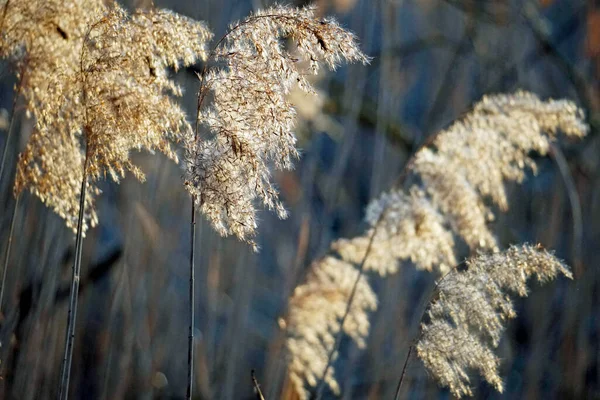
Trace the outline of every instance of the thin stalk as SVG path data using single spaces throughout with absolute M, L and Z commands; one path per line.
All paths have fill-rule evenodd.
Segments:
M 330 367 L 342 337 L 344 324 L 351 310 L 352 303 L 354 299 L 360 280 L 364 273 L 364 269 L 367 258 L 370 253 L 377 231 L 385 213 L 385 209 L 381 214 L 376 224 L 370 237 L 368 245 L 364 256 L 358 268 L 358 272 L 348 299 L 344 314 L 339 324 L 339 330 L 335 338 L 333 346 L 328 355 L 327 362 L 318 384 L 316 391 L 315 399 L 319 400 L 323 394 L 327 373 Z
M 360 280 L 364 273 L 364 269 L 366 261 L 371 251 L 377 231 L 388 211 L 390 207 L 386 207 L 381 213 L 371 232 L 368 245 L 364 255 L 358 267 L 358 273 L 353 285 L 346 307 L 345 312 L 339 324 L 339 330 L 336 335 L 333 347 L 329 353 L 326 365 L 322 375 L 318 382 L 315 396 L 310 397 L 316 400 L 321 399 L 325 385 L 325 378 L 333 360 L 334 355 L 337 350 L 343 334 L 343 326 L 350 312 L 353 300 Z M 415 156 L 420 150 L 433 143 L 441 131 L 429 136 L 417 149 L 408 161 L 400 175 L 396 181 L 396 186 L 401 184 L 411 171 L 416 158 Z
M 16 105 L 21 92 L 22 84 L 24 80 L 25 72 L 25 66 L 21 70 L 19 81 L 14 96 L 11 108 L 10 116 L 10 120 L 7 132 L 7 136 L 4 144 L 4 148 L 2 152 L 2 157 L 0 161 L 0 181 L 1 183 L 6 161 L 7 154 L 8 152 L 9 144 L 12 134 L 15 117 Z
M 436 282 L 429 296 L 428 295 L 427 301 L 422 309 L 419 319 L 419 323 L 423 318 L 429 305 L 433 299 L 438 290 L 439 286 L 449 275 L 455 271 L 460 267 L 465 264 L 465 261 L 462 261 L 449 270 L 440 280 Z M 400 392 L 405 375 L 410 359 L 412 352 L 418 340 L 418 334 L 414 341 L 410 346 L 406 357 L 399 381 L 397 387 L 395 395 L 395 400 L 399 399 Z
M 5 284 L 7 275 L 8 265 L 11 249 L 16 216 L 20 198 L 20 195 L 17 195 L 14 206 L 14 209 L 11 218 L 10 228 L 8 241 L 4 260 L 2 278 L 0 289 L 0 311 L 1 311 L 3 299 L 5 288 Z
M 195 243 L 196 219 L 195 196 L 192 196 L 191 215 L 191 220 L 190 227 L 191 231 L 190 242 L 190 260 L 189 271 L 190 275 L 189 280 L 189 325 L 188 348 L 188 370 L 187 379 L 188 377 L 186 399 L 191 400 L 192 396 L 194 361 L 193 355 L 194 353 L 194 313 L 195 293 L 194 289 L 195 285 L 195 272 L 194 268 L 195 262 Z
M 75 334 L 75 328 L 78 300 L 80 277 L 83 235 L 82 234 L 85 204 L 87 180 L 87 173 L 88 155 L 86 151 L 86 156 L 84 164 L 79 207 L 79 211 L 76 238 L 75 256 L 72 273 L 66 334 L 65 339 L 65 351 L 62 363 L 59 396 L 59 400 L 67 400 L 72 359 Z
M 407 367 L 409 363 L 410 358 L 414 345 L 411 345 L 409 348 L 404 364 L 402 371 L 396 391 L 395 398 L 395 400 L 399 400 L 400 392 L 404 378 Z
M 190 228 L 191 232 L 190 239 L 189 292 L 189 323 L 188 346 L 188 366 L 187 383 L 186 400 L 192 400 L 194 360 L 194 340 L 195 288 L 195 246 L 196 224 L 196 196 L 192 194 Z M 204 66 L 202 73 L 199 77 L 201 81 L 198 93 L 197 111 L 194 132 L 194 145 L 198 139 L 200 112 L 205 93 L 203 90 L 204 86 L 204 79 L 206 72 L 206 66 Z
M 583 269 L 582 255 L 583 235 L 583 221 L 581 203 L 576 184 L 565 156 L 561 150 L 557 145 L 550 143 L 550 155 L 558 167 L 561 176 L 563 180 L 570 204 L 573 228 L 572 247 L 572 263 L 574 267 L 575 278 L 581 276 Z
M 260 388 L 260 386 L 257 379 L 255 375 L 255 371 L 253 368 L 251 371 L 251 377 L 256 396 L 257 400 L 265 400 L 265 398 Z

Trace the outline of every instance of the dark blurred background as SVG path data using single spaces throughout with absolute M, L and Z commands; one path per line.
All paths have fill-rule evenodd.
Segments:
M 334 16 L 359 37 L 363 51 L 374 58 L 370 66 L 350 66 L 316 78 L 319 99 L 293 94 L 298 110 L 298 134 L 302 155 L 294 171 L 279 173 L 275 177 L 291 217 L 282 221 L 266 211 L 260 214 L 258 255 L 233 238 L 221 238 L 204 222 L 198 226 L 196 288 L 196 399 L 254 399 L 250 371 L 254 368 L 267 399 L 294 398 L 283 390 L 282 335 L 276 320 L 285 312 L 291 291 L 301 281 L 312 260 L 326 253 L 332 239 L 360 234 L 365 227 L 362 219 L 367 202 L 392 185 L 409 157 L 428 137 L 462 114 L 484 94 L 525 89 L 544 97 L 569 98 L 585 108 L 591 135 L 579 143 L 562 143 L 551 158 L 539 158 L 539 174 L 510 189 L 510 210 L 493 224 L 503 244 L 539 241 L 573 266 L 576 280 L 560 279 L 544 286 L 533 284 L 530 298 L 517 300 L 518 318 L 510 323 L 499 348 L 506 388 L 503 395 L 474 379 L 476 398 L 575 399 L 600 399 L 600 136 L 600 0 L 316 0 L 321 14 Z M 100 223 L 85 239 L 81 288 L 71 385 L 72 399 L 183 399 L 186 380 L 189 197 L 181 185 L 182 168 L 159 156 L 136 155 L 149 180 L 142 185 L 130 176 L 119 185 L 104 182 L 98 204 Z M 61 220 L 28 194 L 19 204 L 0 322 L 1 362 L 0 398 L 45 399 L 55 397 L 62 356 L 74 238 Z M 349 341 L 343 341 L 335 368 L 345 399 L 392 399 L 407 351 L 417 332 L 422 303 L 436 276 L 407 267 L 387 279 L 369 277 L 379 296 L 380 308 L 373 316 L 367 350 L 359 350 Z M 218 39 L 230 23 L 272 3 L 268 1 L 202 0 L 156 0 L 155 4 L 207 22 Z M 14 200 L 11 189 L 17 152 L 23 148 L 33 122 L 17 111 L 16 140 L 11 140 L 7 177 L 0 184 L 0 255 L 5 252 Z M 449 392 L 439 389 L 416 359 L 410 362 L 401 395 L 406 399 L 449 398 Z M 0 141 L 4 142 L 15 77 L 4 63 L 0 83 Z M 187 91 L 182 101 L 193 111 L 198 82 L 192 69 L 178 72 L 177 78 Z M 128 6 L 150 6 L 150 2 L 129 2 Z

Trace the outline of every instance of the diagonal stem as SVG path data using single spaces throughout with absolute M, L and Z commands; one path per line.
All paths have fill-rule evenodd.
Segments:
M 5 288 L 5 284 L 7 275 L 8 265 L 12 243 L 15 223 L 20 197 L 20 195 L 17 195 L 15 202 L 10 225 L 9 236 L 6 250 L 5 255 L 3 267 L 2 280 L 0 284 L 0 312 L 2 305 Z
M 78 223 L 77 227 L 76 240 L 75 257 L 73 266 L 70 293 L 65 342 L 65 351 L 62 363 L 59 396 L 59 400 L 67 400 L 72 359 L 75 334 L 75 326 L 77 310 L 80 278 L 82 249 L 84 215 L 87 179 L 88 152 L 86 156 L 84 164 L 79 207 Z
M 402 371 L 396 391 L 395 398 L 395 400 L 399 400 L 400 396 L 400 392 L 405 375 L 412 351 L 414 346 L 412 344 L 409 348 L 404 364 Z
M 2 157 L 0 161 L 0 181 L 1 183 L 6 161 L 6 159 L 11 138 L 13 129 L 16 111 L 16 107 L 21 91 L 25 77 L 26 71 L 25 64 L 21 71 L 19 80 L 16 91 L 15 91 L 11 108 L 9 125 L 7 130 L 7 134 L 2 153 Z
M 193 363 L 194 347 L 193 341 L 194 339 L 194 313 L 195 293 L 194 289 L 195 285 L 195 272 L 194 268 L 195 260 L 195 245 L 196 223 L 196 208 L 195 204 L 196 198 L 192 195 L 191 216 L 191 220 L 190 227 L 191 231 L 190 242 L 190 260 L 189 271 L 190 275 L 189 280 L 189 324 L 188 347 L 188 363 L 187 386 L 186 400 L 192 400 L 193 373 L 194 367 Z
M 379 226 L 385 212 L 382 212 L 378 220 L 370 237 L 368 245 L 364 256 L 358 268 L 358 272 L 349 297 L 347 301 L 345 312 L 339 323 L 339 330 L 335 338 L 335 341 L 328 355 L 327 363 L 321 376 L 316 391 L 315 399 L 319 400 L 322 396 L 326 381 L 326 377 L 342 337 L 344 324 L 351 310 L 352 305 L 357 289 L 359 283 L 364 273 L 365 264 L 368 256 L 370 253 Z

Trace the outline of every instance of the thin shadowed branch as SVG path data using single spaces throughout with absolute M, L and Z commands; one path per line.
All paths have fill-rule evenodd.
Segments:
M 430 295 L 425 298 L 426 302 L 419 307 L 422 311 L 420 312 L 418 322 L 417 320 L 417 325 L 421 323 L 429 305 L 432 301 L 437 293 L 440 284 L 453 272 L 465 265 L 466 259 L 461 262 L 453 267 L 436 282 L 430 293 Z M 418 340 L 418 333 L 416 338 L 411 341 L 404 363 L 402 371 L 399 379 L 394 398 L 397 400 L 400 398 L 400 393 L 412 352 Z
M 367 249 L 361 263 L 360 264 L 357 269 L 357 276 L 355 280 L 347 302 L 345 311 L 339 323 L 339 330 L 336 335 L 334 343 L 328 355 L 327 362 L 323 372 L 319 380 L 319 383 L 316 390 L 315 399 L 319 400 L 322 396 L 326 381 L 327 374 L 344 333 L 343 329 L 345 321 L 350 313 L 353 301 L 360 281 L 364 273 L 365 263 L 373 245 L 377 230 L 384 216 L 385 212 L 382 212 L 378 221 L 374 228 L 368 244 Z
M 257 400 L 265 400 L 265 398 L 260 388 L 259 382 L 258 381 L 255 375 L 255 371 L 253 368 L 251 371 L 251 377 L 253 386 L 256 396 Z
M 400 390 L 402 386 L 404 380 L 405 374 L 410 358 L 412 352 L 415 344 L 411 344 L 408 350 L 407 356 L 406 356 L 405 360 L 401 374 L 397 387 L 395 396 L 395 400 L 399 400 L 400 396 Z
M 550 153 L 551 157 L 555 162 L 565 185 L 565 189 L 567 193 L 571 210 L 571 215 L 573 232 L 572 243 L 572 261 L 575 277 L 581 276 L 583 272 L 582 247 L 583 243 L 583 226 L 581 204 L 577 188 L 565 156 L 560 148 L 554 144 L 550 145 Z
M 2 280 L 0 284 L 0 314 L 1 312 L 2 306 L 5 289 L 6 280 L 10 255 L 13 239 L 14 229 L 15 225 L 16 217 L 18 210 L 20 195 L 17 195 L 15 201 L 10 224 L 9 235 L 5 253 L 2 276 Z

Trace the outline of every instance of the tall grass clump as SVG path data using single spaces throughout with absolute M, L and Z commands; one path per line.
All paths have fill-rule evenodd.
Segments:
M 192 64 L 206 57 L 205 44 L 211 35 L 204 24 L 165 10 L 140 10 L 129 13 L 115 2 L 109 6 L 100 1 L 47 2 L 43 1 L 15 2 L 4 3 L 3 55 L 11 57 L 27 76 L 21 89 L 29 111 L 35 119 L 35 128 L 19 158 L 14 191 L 17 196 L 26 188 L 61 216 L 69 227 L 76 230 L 76 244 L 60 390 L 60 398 L 67 398 L 75 328 L 81 257 L 82 238 L 88 226 L 98 223 L 93 198 L 100 192 L 93 183 L 107 175 L 117 182 L 128 171 L 141 181 L 145 174 L 130 161 L 131 152 L 142 150 L 158 151 L 177 162 L 177 156 L 172 146 L 192 132 L 185 113 L 172 97 L 181 95 L 182 90 L 169 76 L 168 69 Z
M 256 227 L 255 198 L 284 218 L 286 212 L 271 181 L 272 169 L 290 169 L 298 153 L 293 129 L 295 112 L 287 97 L 291 89 L 298 86 L 307 93 L 314 93 L 305 75 L 317 73 L 322 63 L 332 69 L 342 62 L 367 62 L 353 35 L 340 27 L 334 20 L 316 18 L 314 7 L 297 8 L 278 6 L 256 13 L 233 25 L 209 55 L 205 48 L 212 35 L 204 24 L 165 10 L 152 9 L 129 12 L 116 3 L 90 0 L 60 2 L 3 2 L 1 55 L 12 60 L 22 82 L 17 93 L 25 98 L 28 113 L 35 118 L 35 127 L 18 161 L 14 191 L 16 196 L 27 189 L 64 219 L 67 226 L 76 232 L 76 246 L 59 398 L 67 397 L 74 338 L 83 238 L 88 227 L 96 225 L 95 197 L 100 194 L 96 182 L 107 175 L 117 182 L 129 172 L 142 182 L 145 178 L 142 170 L 131 161 L 131 153 L 142 150 L 162 153 L 177 163 L 178 157 L 173 144 L 185 143 L 187 165 L 185 183 L 192 197 L 190 273 L 190 321 L 188 359 L 188 398 L 192 398 L 194 286 L 194 242 L 195 206 L 199 208 L 220 234 L 233 234 L 256 247 L 253 238 Z M 208 62 L 201 79 L 195 128 L 191 125 L 185 112 L 173 99 L 183 92 L 170 77 L 169 70 L 193 64 L 200 59 Z
M 396 273 L 404 262 L 421 269 L 447 275 L 458 263 L 459 257 L 466 249 L 483 254 L 493 254 L 499 250 L 499 244 L 490 225 L 497 210 L 508 210 L 508 200 L 505 187 L 506 182 L 522 182 L 528 170 L 536 172 L 536 165 L 530 154 L 534 152 L 544 156 L 548 153 L 550 144 L 560 132 L 570 138 L 582 138 L 587 132 L 582 111 L 574 103 L 564 100 L 543 101 L 533 94 L 520 91 L 515 93 L 486 96 L 468 114 L 445 130 L 435 134 L 429 142 L 415 154 L 403 173 L 403 183 L 372 201 L 367 208 L 366 221 L 369 227 L 364 234 L 350 239 L 340 239 L 331 244 L 331 254 L 313 263 L 305 283 L 298 286 L 290 299 L 288 317 L 281 321 L 287 332 L 288 376 L 300 398 L 307 399 L 316 388 L 316 398 L 321 397 L 325 383 L 335 394 L 340 392 L 332 367 L 342 332 L 348 335 L 362 348 L 369 331 L 368 313 L 377 307 L 364 272 L 373 271 L 384 277 Z M 522 254 L 513 250 L 504 255 L 508 260 L 497 267 L 499 271 L 511 262 L 519 265 Z M 335 277 L 340 264 L 347 271 L 343 279 L 321 280 L 322 269 Z M 465 387 L 454 383 L 454 394 L 467 394 Z M 319 308 L 324 317 L 310 318 L 310 310 Z M 458 368 L 451 357 L 448 361 L 449 368 Z M 536 273 L 535 262 L 529 275 Z M 353 277 L 349 289 L 348 274 Z M 448 386 L 450 379 L 440 381 Z M 498 379 L 492 381 L 498 389 Z M 345 305 L 340 307 L 340 297 Z
M 13 123 L 17 101 L 21 101 L 34 126 L 18 159 L 13 190 L 18 202 L 22 193 L 28 191 L 56 213 L 76 236 L 58 398 L 67 399 L 74 345 L 83 242 L 86 232 L 100 222 L 95 203 L 100 193 L 99 182 L 106 177 L 117 183 L 129 173 L 142 182 L 146 174 L 131 158 L 136 152 L 160 153 L 177 164 L 182 153 L 184 190 L 191 196 L 188 306 L 187 399 L 193 399 L 194 353 L 196 215 L 198 210 L 221 236 L 233 235 L 257 251 L 258 209 L 264 208 L 285 219 L 287 213 L 272 178 L 275 171 L 290 170 L 300 154 L 294 134 L 296 111 L 288 95 L 297 87 L 307 95 L 316 94 L 308 79 L 324 67 L 333 70 L 344 63 L 367 63 L 371 60 L 360 50 L 357 38 L 332 19 L 318 17 L 316 7 L 272 6 L 231 24 L 226 34 L 208 50 L 213 35 L 204 23 L 155 7 L 130 11 L 112 0 L 0 0 L 0 56 L 10 62 L 17 77 L 11 119 Z M 342 392 L 333 367 L 342 335 L 348 335 L 359 348 L 365 348 L 370 329 L 369 317 L 378 307 L 378 297 L 369 282 L 368 272 L 389 278 L 407 264 L 440 277 L 421 323 L 421 332 L 409 351 L 398 386 L 399 393 L 412 349 L 435 379 L 455 396 L 472 395 L 470 375 L 475 370 L 498 391 L 504 390 L 496 350 L 507 321 L 516 315 L 510 295 L 527 296 L 527 280 L 533 276 L 544 283 L 561 275 L 572 277 L 568 267 L 540 246 L 514 245 L 503 251 L 492 224 L 498 211 L 507 211 L 510 203 L 505 184 L 522 182 L 537 167 L 532 154 L 546 156 L 559 134 L 576 139 L 588 134 L 583 113 L 571 100 L 542 100 L 532 93 L 522 92 L 484 96 L 467 115 L 435 135 L 409 160 L 398 185 L 371 202 L 366 210 L 366 231 L 356 237 L 339 239 L 331 244 L 328 254 L 314 261 L 290 298 L 287 313 L 278 321 L 284 332 L 288 382 L 299 399 L 321 398 L 327 386 L 336 395 Z M 180 69 L 201 62 L 195 119 L 190 117 L 177 100 L 184 92 L 172 75 Z M 15 204 L 0 290 L 0 310 L 17 209 Z M 251 377 L 258 397 L 264 398 L 253 371 Z M 0 175 L 2 180 L 7 147 L 3 148 Z

